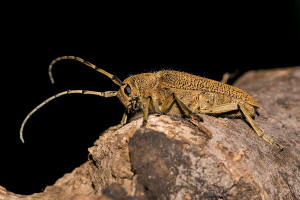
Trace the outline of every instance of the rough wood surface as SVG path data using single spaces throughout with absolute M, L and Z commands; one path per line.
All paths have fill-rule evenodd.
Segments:
M 264 132 L 288 148 L 282 152 L 263 141 L 255 133 L 243 119 L 230 119 L 203 115 L 204 122 L 163 115 L 150 115 L 147 128 L 140 128 L 143 119 L 137 119 L 117 130 L 110 129 L 103 133 L 89 150 L 90 154 L 87 162 L 70 173 L 61 178 L 52 186 L 47 187 L 44 192 L 25 196 L 11 193 L 0 187 L 0 199 L 90 199 L 246 199 L 300 199 L 300 68 L 253 71 L 249 72 L 239 79 L 235 85 L 249 92 L 263 108 L 259 110 L 260 115 L 256 117 L 255 122 L 264 129 Z

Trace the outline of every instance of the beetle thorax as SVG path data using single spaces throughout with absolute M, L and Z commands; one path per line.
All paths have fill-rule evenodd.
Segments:
M 120 88 L 118 92 L 117 96 L 125 107 L 126 107 L 128 112 L 130 113 L 135 112 L 142 110 L 143 104 L 141 100 L 148 96 L 148 92 L 149 94 L 153 93 L 151 91 L 155 88 L 156 82 L 156 78 L 154 74 L 152 73 L 144 73 L 142 74 L 138 74 L 127 78 L 123 81 L 123 85 Z

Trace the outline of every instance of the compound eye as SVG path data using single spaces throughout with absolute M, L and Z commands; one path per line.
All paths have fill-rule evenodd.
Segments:
M 131 91 L 131 89 L 129 85 L 127 85 L 124 90 L 124 92 L 128 97 L 130 95 Z

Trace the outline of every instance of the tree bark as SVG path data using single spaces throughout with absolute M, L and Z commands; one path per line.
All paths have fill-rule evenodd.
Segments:
M 196 120 L 164 115 L 150 115 L 148 124 L 146 128 L 140 128 L 142 121 L 141 117 L 116 130 L 109 129 L 103 133 L 89 150 L 90 154 L 87 162 L 70 173 L 65 175 L 52 186 L 48 186 L 44 192 L 30 195 L 21 195 L 10 193 L 0 186 L 0 199 L 133 199 L 246 199 L 300 199 L 300 78 L 300 67 L 295 68 L 252 71 L 248 72 L 237 81 L 235 85 L 245 90 L 253 96 L 262 107 L 255 121 L 267 134 L 286 147 L 282 152 L 259 138 L 243 118 L 232 119 L 202 115 L 204 121 L 200 123 Z

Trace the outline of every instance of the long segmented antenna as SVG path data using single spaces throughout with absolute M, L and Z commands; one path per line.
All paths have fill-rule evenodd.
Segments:
M 117 77 L 116 76 L 111 74 L 100 68 L 99 68 L 93 64 L 79 57 L 71 56 L 61 56 L 63 57 L 59 57 L 53 60 L 49 66 L 49 76 L 52 84 L 54 84 L 54 79 L 52 73 L 52 69 L 54 64 L 59 61 L 62 60 L 67 60 L 67 59 L 71 60 L 75 60 L 80 62 L 94 69 L 98 72 L 99 72 L 105 75 L 111 79 L 114 83 L 120 86 L 122 85 L 122 81 Z
M 20 130 L 20 138 L 22 142 L 23 143 L 24 143 L 23 132 L 24 127 L 29 118 L 38 110 L 43 106 L 49 102 L 57 98 L 58 97 L 69 94 L 86 94 L 95 95 L 103 97 L 113 97 L 117 95 L 117 91 L 110 91 L 102 92 L 83 90 L 68 90 L 59 93 L 55 95 L 50 97 L 44 101 L 32 110 L 26 117 L 23 121 Z

